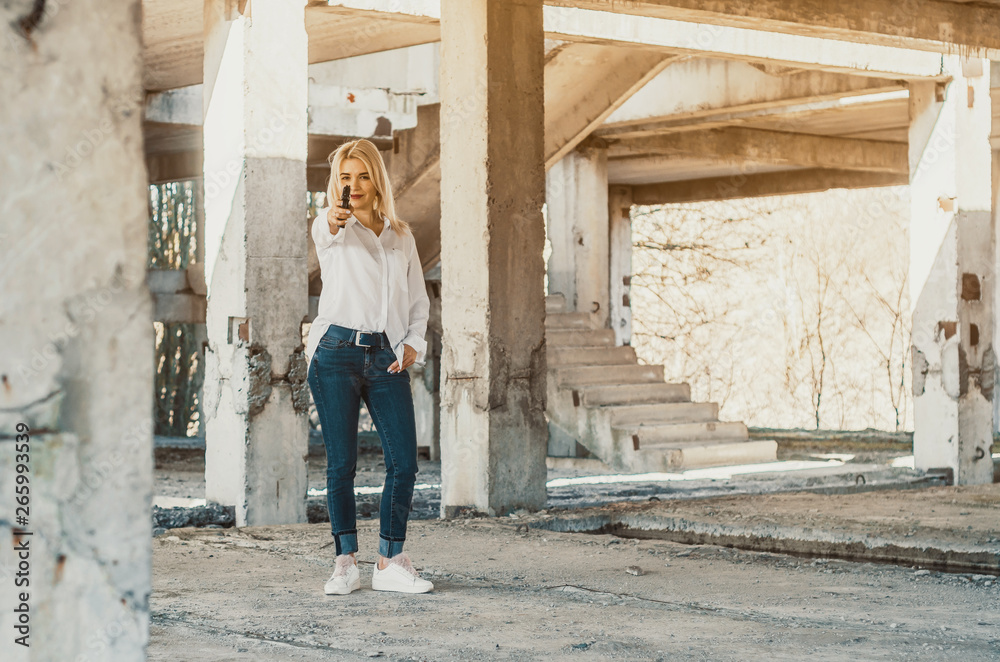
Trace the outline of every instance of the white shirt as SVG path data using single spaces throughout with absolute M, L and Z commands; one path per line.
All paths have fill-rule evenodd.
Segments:
M 401 236 L 393 230 L 389 221 L 383 215 L 383 229 L 378 236 L 352 215 L 335 236 L 330 233 L 326 206 L 313 221 L 311 230 L 321 269 L 322 288 L 317 315 L 311 326 L 306 349 L 307 366 L 311 361 L 319 342 L 331 323 L 368 333 L 386 332 L 399 364 L 403 362 L 403 344 L 410 345 L 417 353 L 416 363 L 424 363 L 427 344 L 424 338 L 429 315 L 429 301 L 425 288 L 423 273 L 412 233 L 406 232 Z

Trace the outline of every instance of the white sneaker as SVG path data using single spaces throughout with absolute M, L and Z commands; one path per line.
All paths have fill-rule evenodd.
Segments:
M 385 569 L 380 570 L 375 562 L 372 580 L 372 589 L 380 591 L 392 591 L 408 593 L 425 593 L 433 589 L 433 583 L 421 578 L 413 566 L 408 556 L 403 552 L 389 559 Z
M 348 554 L 336 556 L 336 568 L 333 574 L 325 585 L 325 595 L 346 595 L 360 588 L 360 574 L 355 561 L 353 557 Z

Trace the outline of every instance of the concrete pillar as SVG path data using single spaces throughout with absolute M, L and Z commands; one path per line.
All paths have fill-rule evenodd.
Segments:
M 300 327 L 308 312 L 307 287 L 307 238 L 302 225 L 306 202 L 307 94 L 307 46 L 303 0 L 256 0 L 252 3 L 207 0 L 205 4 L 204 113 L 205 253 L 208 294 L 205 393 L 206 431 L 206 500 L 236 507 L 236 525 L 305 522 L 306 468 L 309 393 Z
M 1000 236 L 997 236 L 996 228 L 1000 220 L 1000 150 L 994 149 L 992 153 L 993 217 L 994 237 L 995 243 L 994 248 L 996 256 L 1000 259 Z M 1000 398 L 994 397 L 993 402 L 993 436 L 995 440 L 1000 430 Z M 993 323 L 994 347 L 1000 347 L 1000 324 Z M 991 70 L 991 77 L 996 81 L 1000 82 L 1000 65 L 992 65 Z M 1000 310 L 1000 288 L 994 288 L 994 310 Z M 1000 471 L 1000 464 L 994 463 L 994 479 Z M 1000 454 L 1000 446 L 996 446 L 993 451 Z M 1000 369 L 996 375 L 1000 381 Z M 994 88 L 998 86 L 994 83 Z M 998 145 L 994 141 L 994 146 Z
M 914 443 L 915 466 L 920 469 L 951 468 L 956 484 L 991 483 L 994 476 L 990 450 L 993 427 L 993 398 L 996 359 L 993 343 L 995 281 L 995 237 L 993 228 L 990 129 L 989 61 L 946 56 L 943 62 L 954 77 L 950 83 L 910 83 L 911 263 L 909 276 L 913 308 L 912 353 L 915 434 Z
M 196 238 L 195 265 L 189 265 L 188 274 L 189 283 L 197 281 L 197 286 L 191 286 L 198 294 L 207 294 L 207 288 L 204 281 L 205 265 L 205 216 L 204 179 L 193 179 L 195 211 L 195 232 Z M 204 366 L 208 341 L 207 328 L 205 324 L 196 324 L 194 328 L 198 350 L 198 359 L 202 368 L 202 384 L 198 394 L 198 407 L 197 412 L 199 424 L 198 436 L 204 438 L 206 425 L 205 420 L 205 411 Z
M 442 306 L 443 334 L 441 417 L 442 475 L 442 516 L 449 517 L 465 507 L 497 516 L 516 508 L 541 508 L 546 501 L 546 452 L 543 260 L 544 226 L 541 210 L 545 195 L 542 0 L 443 0 L 441 4 Z
M 203 178 L 193 179 L 192 184 L 194 192 L 195 237 L 196 241 L 195 260 L 196 264 L 204 264 L 205 258 L 205 187 Z
M 626 186 L 610 186 L 608 192 L 609 243 L 610 261 L 610 324 L 615 333 L 617 345 L 627 345 L 631 344 L 632 324 L 632 316 L 630 298 L 630 291 L 632 268 L 632 233 L 631 218 L 632 196 L 631 188 Z
M 429 447 L 429 459 L 438 462 L 441 458 L 440 433 L 440 407 L 441 341 L 441 280 L 427 280 L 426 284 L 430 305 L 429 316 L 425 338 L 427 342 L 424 366 L 413 365 L 409 370 L 411 378 L 411 391 L 413 398 L 418 445 Z
M 0 139 L 5 155 L 0 161 L 0 292 L 0 556 L 0 656 L 6 662 L 92 659 L 112 662 L 143 661 L 148 640 L 151 550 L 153 337 L 152 300 L 145 284 L 148 228 L 147 176 L 142 149 L 142 53 L 139 0 L 81 0 L 52 8 L 21 2 L 0 4 L 4 52 L 0 69 Z
M 605 146 L 588 145 L 570 152 L 550 169 L 546 177 L 546 191 L 548 234 L 552 247 L 552 252 L 548 262 L 548 294 L 564 294 L 568 311 L 588 312 L 594 316 L 594 322 L 600 327 L 605 327 L 610 317 L 609 306 L 609 251 L 607 150 Z

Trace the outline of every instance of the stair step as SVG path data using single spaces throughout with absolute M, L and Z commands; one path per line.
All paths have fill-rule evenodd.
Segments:
M 547 329 L 545 334 L 547 347 L 592 346 L 615 346 L 615 339 L 614 332 L 610 329 L 583 329 L 579 330 L 553 329 Z
M 670 471 L 687 470 L 697 468 L 763 463 L 776 461 L 777 442 L 770 440 L 753 440 L 755 441 L 704 442 L 688 443 L 670 448 L 660 448 L 640 449 L 640 455 L 652 456 L 650 461 L 665 460 Z
M 638 383 L 648 382 L 653 383 L 663 383 L 663 366 L 657 365 L 599 365 L 595 366 L 561 367 L 554 370 L 556 379 L 560 385 L 569 386 L 588 384 L 605 384 Z
M 608 384 L 578 387 L 581 403 L 585 406 L 624 405 L 650 403 L 683 402 L 690 402 L 690 386 L 685 383 L 678 384 L 666 383 L 649 383 L 645 384 Z
M 564 312 L 555 314 L 547 314 L 545 320 L 545 325 L 546 329 L 581 329 L 585 330 L 594 328 L 592 316 L 588 313 L 584 312 Z
M 697 423 L 657 424 L 634 426 L 614 426 L 618 433 L 631 435 L 634 445 L 638 440 L 638 449 L 647 450 L 667 450 L 681 447 L 689 442 L 711 443 L 730 442 L 747 442 L 748 432 L 744 422 L 698 422 Z
M 634 348 L 627 346 L 581 346 L 577 347 L 552 347 L 547 349 L 547 364 L 552 367 L 577 364 L 584 365 L 637 364 L 637 359 Z
M 554 294 L 548 295 L 545 298 L 546 314 L 556 314 L 565 312 L 566 308 L 566 303 L 564 295 L 558 293 Z
M 714 403 L 702 403 L 683 402 L 677 403 L 637 404 L 604 407 L 611 413 L 611 421 L 613 426 L 626 426 L 663 423 L 682 423 L 717 422 L 718 412 L 718 405 Z

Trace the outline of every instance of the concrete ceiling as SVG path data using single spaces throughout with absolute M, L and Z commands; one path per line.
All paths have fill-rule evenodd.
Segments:
M 325 0 L 306 0 L 306 29 L 309 39 L 309 62 L 315 63 L 436 41 L 440 39 L 439 19 L 417 11 L 405 11 L 412 0 L 384 1 L 385 10 L 364 10 L 349 6 L 329 6 Z M 598 25 L 585 28 L 586 34 L 564 34 L 566 18 L 572 26 L 585 17 L 578 15 L 567 17 L 559 15 L 559 6 L 610 11 L 636 16 L 676 18 L 696 14 L 721 26 L 739 26 L 743 33 L 726 33 L 724 41 L 740 41 L 748 35 L 760 34 L 745 27 L 768 29 L 769 21 L 754 22 L 730 6 L 735 0 L 717 0 L 698 11 L 683 8 L 696 0 L 632 0 L 615 4 L 607 0 L 544 0 L 551 10 L 545 19 L 553 18 L 552 37 L 597 42 L 619 42 L 636 47 L 678 53 L 686 52 L 699 34 L 683 31 L 685 25 L 697 30 L 697 26 L 681 21 L 645 26 L 647 37 L 626 39 L 610 34 L 590 34 L 593 30 L 602 31 Z M 147 90 L 158 91 L 202 83 L 203 37 L 203 0 L 142 0 L 142 31 L 144 43 L 144 84 Z M 831 69 L 834 65 L 825 62 L 819 51 L 834 49 L 829 55 L 835 62 L 846 58 L 849 51 L 837 50 L 844 37 L 824 42 L 788 42 L 783 35 L 797 34 L 806 39 L 826 35 L 823 31 L 804 24 L 794 28 L 786 25 L 768 38 L 775 46 L 773 55 L 760 54 L 761 44 L 740 44 L 728 55 L 734 58 L 774 58 L 773 66 L 797 65 L 793 62 L 782 62 L 783 58 L 818 57 L 810 66 Z M 870 75 L 892 75 L 890 54 L 890 68 L 880 74 L 876 71 L 886 60 L 886 54 L 870 44 L 880 42 L 875 33 L 868 38 L 854 38 L 857 57 L 873 59 L 855 63 L 855 70 Z M 976 3 L 965 13 L 984 12 L 984 21 L 992 20 L 993 15 Z M 817 21 L 832 20 L 821 12 L 805 12 Z M 901 38 L 885 38 L 886 46 L 906 45 Z M 727 56 L 724 44 L 715 44 L 721 51 L 713 56 Z M 598 24 L 607 22 L 600 13 L 592 13 Z M 912 0 L 923 5 L 942 5 L 928 0 Z M 921 66 L 916 66 L 909 74 L 920 77 Z M 877 0 L 876 4 L 892 6 L 893 0 Z M 666 35 L 680 27 L 685 34 Z M 757 4 L 774 5 L 777 0 L 769 0 Z M 992 43 L 987 31 L 981 40 Z M 1000 58 L 1000 36 L 996 36 L 998 52 Z M 793 5 L 813 0 L 793 0 Z M 732 17 L 725 14 L 728 9 L 736 13 Z M 762 11 L 781 12 L 772 7 Z
M 147 90 L 158 91 L 202 83 L 203 76 L 203 14 L 204 0 L 142 0 L 142 31 L 144 43 L 144 85 Z M 306 10 L 306 29 L 309 39 L 309 63 L 315 63 L 436 41 L 441 37 L 437 24 L 422 25 L 416 18 L 404 22 L 393 20 L 340 14 L 329 10 L 324 0 L 309 0 Z
M 824 136 L 906 144 L 909 119 L 907 98 L 898 95 L 877 102 L 809 103 L 799 106 L 743 105 L 730 114 L 673 115 L 642 125 L 646 136 L 657 136 L 730 127 L 811 136 Z M 306 17 L 310 64 L 440 40 L 438 19 L 413 12 L 403 15 L 328 6 L 325 0 L 307 0 Z M 144 82 L 148 90 L 163 90 L 196 84 L 202 81 L 202 0 L 143 0 Z M 749 169 L 758 175 L 815 168 L 815 165 L 741 159 L 739 163 L 710 154 L 616 154 L 612 151 L 608 172 L 612 183 L 638 185 L 704 180 L 739 175 Z M 642 53 L 642 45 L 578 44 L 571 57 L 565 57 L 566 43 L 550 52 L 546 76 L 546 113 L 558 110 L 563 96 L 566 116 L 583 102 L 570 95 L 575 86 L 569 76 L 557 77 L 558 69 L 591 57 L 590 66 L 609 76 L 606 65 L 621 53 L 622 67 L 634 61 L 649 67 L 663 58 L 676 58 L 654 48 Z M 201 128 L 193 125 L 146 122 L 146 148 L 152 181 L 200 166 Z M 614 5 L 623 12 L 674 18 L 688 11 L 722 11 L 735 0 L 696 3 L 692 0 L 635 0 Z M 308 163 L 324 167 L 327 155 L 348 136 L 310 136 Z M 601 126 L 600 121 L 587 130 L 613 143 L 629 138 L 627 125 Z M 791 80 L 804 70 L 757 63 L 752 64 L 770 77 Z M 607 0 L 546 0 L 547 5 L 610 9 Z M 1000 135 L 1000 89 L 993 89 L 994 135 Z M 1000 7 L 1000 0 L 981 1 L 947 0 L 976 7 Z M 782 12 L 774 0 L 763 0 L 755 11 Z M 883 79 L 879 81 L 901 91 L 906 83 Z M 735 16 L 728 24 L 746 26 L 745 20 Z M 804 33 L 820 36 L 820 32 L 803 29 Z M 880 6 L 887 0 L 872 0 Z M 793 5 L 807 0 L 791 0 Z M 927 0 L 912 0 L 923 5 Z
M 145 0 L 142 4 L 142 32 L 144 47 L 144 86 L 150 90 L 159 90 L 195 84 L 202 81 L 203 43 L 203 0 Z

